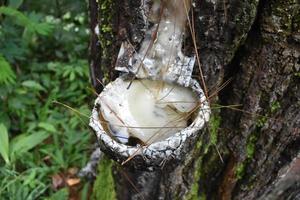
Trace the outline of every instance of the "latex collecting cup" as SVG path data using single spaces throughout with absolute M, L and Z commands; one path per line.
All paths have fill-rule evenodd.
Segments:
M 192 79 L 188 87 L 177 84 L 170 84 L 162 81 L 142 79 L 132 81 L 128 80 L 126 76 L 121 76 L 106 86 L 103 91 L 96 99 L 90 120 L 90 125 L 96 134 L 101 150 L 120 163 L 125 163 L 136 168 L 143 168 L 154 169 L 169 161 L 179 162 L 184 160 L 185 154 L 191 149 L 205 124 L 209 120 L 210 112 L 209 104 L 201 88 L 196 80 Z

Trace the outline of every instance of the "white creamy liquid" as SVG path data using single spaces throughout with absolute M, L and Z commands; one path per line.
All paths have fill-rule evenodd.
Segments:
M 172 85 L 161 81 L 153 81 L 144 79 L 140 80 L 134 80 L 128 90 L 127 88 L 130 82 L 119 79 L 110 84 L 100 95 L 101 101 L 101 113 L 104 119 L 108 122 L 110 131 L 119 140 L 125 144 L 130 136 L 140 139 L 143 143 L 148 144 L 165 139 L 175 133 L 187 126 L 187 120 L 191 117 L 190 112 L 194 111 L 194 110 L 197 105 L 197 100 L 196 96 L 191 89 L 176 85 Z

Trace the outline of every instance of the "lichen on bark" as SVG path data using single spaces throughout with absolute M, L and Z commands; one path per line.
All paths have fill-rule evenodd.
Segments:
M 99 33 L 98 35 L 99 41 L 100 50 L 101 58 L 101 65 L 103 76 L 103 80 L 99 80 L 106 84 L 114 76 L 112 70 L 113 69 L 117 51 L 116 46 L 118 46 L 117 42 L 116 41 L 116 34 L 117 28 L 115 24 L 115 20 L 117 13 L 116 8 L 116 4 L 117 2 L 113 0 L 99 0 L 98 3 L 98 27 L 97 25 L 98 30 L 93 30 Z

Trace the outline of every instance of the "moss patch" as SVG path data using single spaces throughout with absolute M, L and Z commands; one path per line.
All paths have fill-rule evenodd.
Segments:
M 102 49 L 102 55 L 104 58 L 108 58 L 109 56 L 109 48 L 112 42 L 114 36 L 113 35 L 112 21 L 113 17 L 113 12 L 112 12 L 114 8 L 113 9 L 114 4 L 112 0 L 106 0 L 104 1 L 100 1 L 99 5 L 100 15 L 101 16 L 100 21 L 99 27 L 100 29 L 100 33 L 99 38 Z
M 272 114 L 278 111 L 281 107 L 280 102 L 276 101 L 272 102 L 271 105 L 270 110 Z
M 199 191 L 199 183 L 198 183 L 200 179 L 201 173 L 201 168 L 203 156 L 200 156 L 195 162 L 194 181 L 191 187 L 191 189 L 185 197 L 184 199 L 187 200 L 198 200 L 199 198 L 198 189 Z M 195 153 L 199 152 L 202 147 L 202 140 L 201 140 L 196 143 Z
M 113 46 L 112 41 L 114 41 L 115 36 L 113 26 L 113 21 L 115 14 L 115 1 L 111 0 L 101 0 L 103 1 L 98 1 L 99 17 L 99 25 L 98 23 L 99 29 L 99 33 L 98 37 L 101 48 L 101 63 L 103 76 L 103 80 L 101 80 L 105 83 L 109 82 L 110 76 L 110 68 L 113 61 L 112 60 L 112 56 L 110 55 L 114 55 L 114 50 Z
M 239 163 L 236 168 L 235 174 L 237 179 L 238 180 L 242 179 L 243 175 L 244 177 L 246 163 L 244 161 L 243 163 Z
M 249 163 L 253 157 L 255 153 L 255 149 L 257 140 L 257 133 L 253 133 L 248 139 L 247 143 L 246 148 L 247 157 L 246 160 L 240 163 L 236 166 L 235 174 L 237 179 L 238 180 L 242 179 L 245 173 L 246 167 Z
M 294 76 L 300 78 L 300 72 L 296 72 L 295 74 L 294 72 Z M 300 22 L 299 21 L 299 23 L 300 23 Z
M 212 115 L 210 120 L 209 123 L 209 127 L 210 139 L 210 143 L 214 145 L 218 144 L 217 143 L 218 135 L 218 130 L 221 123 L 221 117 L 218 115 Z
M 262 128 L 265 124 L 266 123 L 268 118 L 266 117 L 268 116 L 259 116 L 259 117 L 257 121 L 256 125 L 258 128 Z
M 248 140 L 246 148 L 247 152 L 247 157 L 248 159 L 252 159 L 254 155 L 255 151 L 255 146 L 257 139 L 256 135 L 251 135 Z
M 197 142 L 194 152 L 194 153 L 198 155 L 193 155 L 193 157 L 197 157 L 194 164 L 194 168 L 195 170 L 193 175 L 194 179 L 193 183 L 190 190 L 186 196 L 185 197 L 186 200 L 197 200 L 201 199 L 205 200 L 206 198 L 204 188 L 201 189 L 203 189 L 201 193 L 199 193 L 199 187 L 203 187 L 199 185 L 200 178 L 205 180 L 205 174 L 210 173 L 208 172 L 214 168 L 212 165 L 214 165 L 216 160 L 220 158 L 216 154 L 212 154 L 212 149 L 216 144 L 217 146 L 218 138 L 218 132 L 221 122 L 221 117 L 217 114 L 215 114 L 211 115 L 210 120 L 208 124 L 209 136 L 209 141 L 207 142 L 203 142 L 203 138 L 199 139 L 201 140 Z M 206 155 L 209 158 L 205 160 L 205 165 L 203 165 L 203 160 Z M 199 156 L 199 152 L 203 152 L 200 154 Z M 209 155 L 213 155 L 212 156 L 208 156 Z
M 111 160 L 107 158 L 103 158 L 100 162 L 98 168 L 98 175 L 94 184 L 93 191 L 92 199 L 95 200 L 115 200 L 116 198 L 115 186 L 112 171 L 112 166 L 113 162 Z

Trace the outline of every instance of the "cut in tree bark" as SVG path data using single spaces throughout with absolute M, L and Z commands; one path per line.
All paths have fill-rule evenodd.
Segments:
M 296 0 L 210 0 L 204 1 L 194 0 L 190 18 L 195 27 L 197 45 L 206 84 L 212 96 L 210 101 L 213 114 L 205 132 L 199 138 L 195 146 L 187 151 L 185 161 L 175 166 L 164 165 L 162 169 L 153 172 L 145 171 L 138 171 L 115 163 L 112 169 L 115 191 L 117 199 L 198 199 L 202 198 L 211 199 L 300 199 L 300 68 L 300 3 Z M 119 49 L 122 41 L 129 40 L 137 49 L 144 35 L 143 22 L 140 12 L 142 1 L 130 0 L 89 0 L 92 32 L 90 48 L 91 55 L 90 64 L 92 82 L 98 93 L 101 89 L 98 79 L 105 82 L 114 78 L 116 74 L 113 70 Z M 185 48 L 186 52 L 194 52 L 191 35 L 187 35 Z M 226 80 L 231 80 L 229 84 L 216 95 L 213 95 Z M 101 192 L 102 188 L 94 188 L 94 192 Z M 194 74 L 198 77 L 199 73 L 196 66 Z M 94 30 L 98 24 L 99 35 Z

